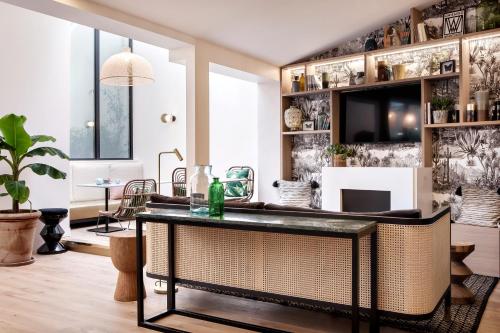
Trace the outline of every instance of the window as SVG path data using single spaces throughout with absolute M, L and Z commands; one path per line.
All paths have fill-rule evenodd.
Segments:
M 70 141 L 70 157 L 75 160 L 88 159 L 132 159 L 132 87 L 119 87 L 103 85 L 99 83 L 99 74 L 102 64 L 111 56 L 122 51 L 127 47 L 132 47 L 132 41 L 126 38 L 76 24 L 72 31 L 71 42 L 71 62 L 70 67 L 71 83 L 71 118 Z

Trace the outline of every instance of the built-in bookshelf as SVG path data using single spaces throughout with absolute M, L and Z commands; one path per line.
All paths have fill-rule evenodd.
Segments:
M 465 122 L 466 106 L 470 99 L 471 94 L 470 73 L 469 69 L 470 43 L 484 39 L 500 39 L 500 28 L 454 37 L 415 43 L 345 56 L 292 64 L 281 68 L 281 137 L 282 179 L 292 179 L 292 151 L 294 137 L 298 135 L 329 135 L 331 144 L 339 143 L 339 96 L 340 92 L 374 88 L 380 86 L 401 85 L 413 83 L 421 83 L 421 123 L 422 158 L 423 166 L 432 167 L 432 130 L 437 128 L 500 125 L 500 120 L 488 121 Z M 291 133 L 284 123 L 284 113 L 297 99 L 306 98 L 314 99 L 319 94 L 326 96 L 329 102 L 330 130 L 298 131 Z M 460 117 L 458 122 L 441 124 L 429 124 L 425 122 L 425 105 L 433 98 L 432 87 L 438 80 L 458 80 L 459 91 L 457 103 L 460 107 Z M 307 79 L 311 74 L 321 83 L 320 77 L 322 72 L 327 72 L 334 82 L 333 86 L 325 89 L 315 89 L 297 92 L 292 92 L 291 78 L 303 74 Z M 405 79 L 377 82 L 376 64 L 381 59 L 385 60 L 389 65 L 401 63 L 405 63 L 407 68 Z M 349 79 L 345 74 L 340 76 L 341 71 L 347 68 L 356 71 L 365 71 L 365 82 L 357 85 L 349 84 Z M 447 60 L 455 60 L 456 67 L 454 73 L 440 74 L 439 63 Z M 430 59 L 430 63 L 422 68 L 422 62 Z M 412 9 L 412 19 L 415 14 Z M 407 60 L 412 59 L 413 63 Z

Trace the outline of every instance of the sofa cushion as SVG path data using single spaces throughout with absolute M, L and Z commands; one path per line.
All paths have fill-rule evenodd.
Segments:
M 290 181 L 280 180 L 279 183 L 279 189 L 280 203 L 281 205 L 299 207 L 310 208 L 312 195 L 311 194 L 311 182 Z
M 96 178 L 109 178 L 110 163 L 98 163 L 76 162 L 71 162 L 71 202 L 101 200 L 104 202 L 104 189 L 100 188 L 80 187 L 79 184 L 95 184 Z
M 237 181 L 233 182 L 227 182 L 225 188 L 225 197 L 244 197 L 248 195 L 248 191 L 246 182 L 244 185 L 241 181 Z M 226 174 L 226 178 L 231 179 L 248 179 L 249 173 L 249 168 L 244 168 L 239 170 L 229 170 Z
M 104 200 L 95 200 L 93 201 L 88 201 L 72 202 L 70 205 L 70 220 L 78 220 L 83 219 L 94 218 L 98 217 L 99 211 L 105 210 L 105 205 Z M 115 211 L 119 206 L 122 200 L 109 200 L 109 206 L 108 211 Z
M 152 203 L 160 203 L 176 205 L 190 205 L 190 197 L 171 197 L 158 194 L 152 194 L 150 199 Z M 258 209 L 264 209 L 265 203 L 263 202 L 249 202 L 229 201 L 225 201 L 224 206 L 230 208 Z
M 127 183 L 129 181 L 143 178 L 143 164 L 139 162 L 124 162 L 120 163 L 113 163 L 110 165 L 109 176 L 112 180 L 119 180 L 123 183 Z M 110 189 L 110 199 L 117 200 L 122 198 L 123 194 L 124 187 L 115 187 Z
M 350 215 L 378 216 L 390 217 L 409 218 L 420 218 L 422 217 L 420 209 L 397 210 L 376 212 L 360 212 L 356 213 L 352 212 L 338 212 L 322 210 L 320 209 L 306 208 L 291 206 L 272 204 L 266 204 L 264 208 L 267 210 L 292 211 L 297 212 L 303 212 L 318 213 L 327 214 Z
M 455 223 L 459 223 L 491 227 L 497 227 L 500 222 L 500 196 L 497 191 L 467 186 L 462 186 L 462 204 L 461 213 Z
M 179 197 L 175 196 L 175 197 L 166 196 L 158 194 L 152 194 L 150 197 L 150 201 L 153 203 L 163 203 L 167 204 L 184 205 L 189 205 L 190 203 L 190 198 L 188 197 Z

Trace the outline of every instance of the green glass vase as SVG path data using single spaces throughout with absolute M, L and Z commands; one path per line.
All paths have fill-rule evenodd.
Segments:
M 220 179 L 214 176 L 213 182 L 210 184 L 208 192 L 209 210 L 209 215 L 214 217 L 218 217 L 223 216 L 224 210 L 224 189 L 223 184 L 218 180 Z

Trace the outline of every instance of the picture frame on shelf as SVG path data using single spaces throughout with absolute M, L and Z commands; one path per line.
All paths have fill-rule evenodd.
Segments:
M 465 9 L 460 9 L 462 10 L 458 10 L 446 13 L 443 16 L 443 38 L 460 35 L 463 35 L 465 26 Z
M 456 61 L 454 60 L 449 60 L 440 63 L 440 74 L 445 74 L 454 73 L 456 70 Z
M 398 46 L 402 45 L 401 39 L 400 36 L 400 28 L 398 25 L 394 24 L 392 25 L 388 25 L 384 26 L 384 48 L 386 48 L 394 46 Z
M 314 121 L 304 121 L 302 125 L 303 129 L 303 131 L 314 131 L 315 127 L 314 129 Z

